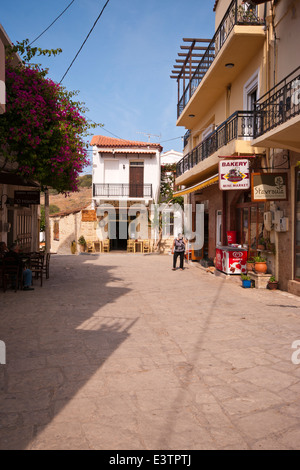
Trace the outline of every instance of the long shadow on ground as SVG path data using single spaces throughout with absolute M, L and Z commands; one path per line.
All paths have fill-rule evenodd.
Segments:
M 117 279 L 112 273 L 114 266 L 107 267 L 91 263 L 92 258 L 84 256 L 73 257 L 60 255 L 52 260 L 50 278 L 41 289 L 37 283 L 34 292 L 12 292 L 0 293 L 0 338 L 6 343 L 7 353 L 7 364 L 0 366 L 0 450 L 27 449 L 30 443 L 62 410 L 101 367 L 107 359 L 130 336 L 130 329 L 137 319 L 114 314 L 110 310 L 113 303 L 130 291 L 122 279 Z

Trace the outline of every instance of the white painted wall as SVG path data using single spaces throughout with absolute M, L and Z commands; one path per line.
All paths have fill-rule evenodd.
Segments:
M 161 154 L 161 165 L 178 163 L 183 157 L 183 153 L 174 150 L 170 150 Z
M 130 162 L 135 161 L 144 161 L 144 184 L 152 184 L 152 191 L 153 199 L 157 202 L 160 186 L 160 155 L 159 151 L 154 152 L 151 154 L 145 154 L 141 153 L 137 154 L 129 154 L 115 153 L 116 154 L 101 153 L 95 146 L 93 149 L 93 184 L 129 184 L 129 180 Z M 112 199 L 127 199 L 129 198 L 114 197 Z

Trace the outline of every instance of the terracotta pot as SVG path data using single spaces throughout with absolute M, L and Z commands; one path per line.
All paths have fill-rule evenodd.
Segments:
M 255 262 L 255 269 L 256 273 L 260 273 L 264 274 L 267 273 L 267 263 L 265 262 Z
M 276 290 L 278 287 L 278 281 L 272 281 L 274 282 L 269 281 L 268 284 L 269 289 L 272 290 Z
M 266 249 L 265 245 L 258 245 L 258 248 L 257 246 L 258 250 L 262 251 Z
M 82 245 L 81 243 L 80 247 L 80 251 L 82 252 L 85 252 L 86 245 Z
M 247 271 L 253 271 L 254 265 L 255 264 L 251 262 L 247 262 Z

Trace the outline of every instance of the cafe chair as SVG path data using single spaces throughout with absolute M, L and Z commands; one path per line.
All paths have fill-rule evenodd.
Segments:
M 150 253 L 150 241 L 148 240 L 144 240 L 143 243 L 143 253 Z
M 102 243 L 103 243 L 103 252 L 109 252 L 110 250 L 110 240 L 108 239 L 104 239 Z
M 33 279 L 39 279 L 40 277 L 40 282 L 41 288 L 43 284 L 43 280 L 44 266 L 45 258 L 44 254 L 40 253 L 41 254 L 32 255 L 30 258 L 30 264 L 29 269 L 31 269 L 33 277 Z
M 89 253 L 93 253 L 94 251 L 94 246 L 93 242 L 89 241 L 87 241 L 86 244 L 86 251 Z
M 98 239 L 98 241 L 94 241 L 93 244 L 94 248 L 94 252 L 101 253 L 101 243 Z
M 128 240 L 127 241 L 127 252 L 130 252 L 135 253 L 135 240 L 131 239 L 130 239 Z
M 43 273 L 45 274 L 45 278 L 48 279 L 49 279 L 50 263 L 50 253 L 47 253 L 45 256 L 44 260 L 43 269 Z

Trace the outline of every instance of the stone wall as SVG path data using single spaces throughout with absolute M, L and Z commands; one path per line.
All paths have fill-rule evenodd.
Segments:
M 50 218 L 50 229 L 51 251 L 60 254 L 71 254 L 71 246 L 74 239 L 77 242 L 80 235 L 81 219 L 81 211 L 76 213 L 71 214 L 64 216 L 58 216 Z M 59 225 L 59 233 L 58 240 L 54 239 L 54 225 L 56 221 Z M 77 246 L 77 253 L 79 250 Z

